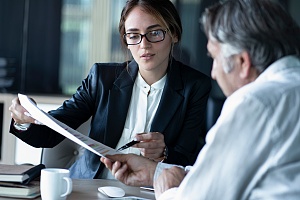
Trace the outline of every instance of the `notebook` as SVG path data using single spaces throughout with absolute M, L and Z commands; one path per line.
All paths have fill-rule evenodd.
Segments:
M 44 167 L 45 169 L 45 165 L 41 164 L 33 166 L 34 165 L 16 165 L 0 164 L 0 181 L 3 182 L 11 182 L 24 183 L 24 184 L 28 183 L 32 180 L 39 176 L 40 176 L 41 171 Z

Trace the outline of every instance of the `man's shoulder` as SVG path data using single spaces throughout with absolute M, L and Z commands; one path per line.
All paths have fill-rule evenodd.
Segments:
M 273 108 L 277 107 L 279 102 L 285 101 L 286 103 L 294 101 L 295 97 L 300 98 L 300 91 L 299 89 L 300 85 L 300 81 L 291 80 L 287 81 L 266 80 L 262 81 L 255 81 L 251 83 L 244 86 L 231 95 L 229 99 L 235 100 L 239 99 L 243 102 L 247 103 L 252 102 L 256 102 L 265 106 L 266 107 Z

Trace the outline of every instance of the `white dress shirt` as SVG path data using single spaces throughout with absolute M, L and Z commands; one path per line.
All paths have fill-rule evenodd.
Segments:
M 139 72 L 134 84 L 130 103 L 129 108 L 127 115 L 125 124 L 122 135 L 115 149 L 117 149 L 134 139 L 135 135 L 139 133 L 149 132 L 151 127 L 152 122 L 159 104 L 162 94 L 163 90 L 166 80 L 166 75 L 156 82 L 151 85 L 151 86 L 147 84 L 140 74 Z M 105 167 L 100 176 L 101 178 L 110 179 L 114 179 L 114 178 L 108 169 Z M 127 154 L 129 153 L 140 154 L 140 149 L 131 147 L 122 151 L 122 152 Z
M 293 56 L 287 56 L 272 64 L 253 82 L 241 88 L 227 98 L 220 116 L 216 123 L 208 133 L 206 139 L 206 144 L 199 154 L 196 162 L 179 187 L 168 190 L 161 195 L 159 200 L 171 199 L 206 200 L 242 200 L 246 199 L 299 200 L 300 196 L 300 59 Z M 160 163 L 157 168 L 160 168 Z

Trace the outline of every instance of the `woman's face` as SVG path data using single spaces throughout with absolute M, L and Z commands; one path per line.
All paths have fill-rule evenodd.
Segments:
M 149 73 L 148 72 L 160 74 L 165 72 L 168 65 L 169 55 L 171 48 L 172 39 L 168 32 L 166 32 L 164 40 L 156 43 L 152 43 L 148 41 L 144 36 L 141 42 L 136 45 L 128 45 L 128 49 L 130 50 L 133 57 L 138 64 L 141 75 Z M 151 15 L 145 12 L 137 5 L 129 14 L 125 22 L 125 33 L 132 33 L 145 34 L 151 31 L 160 29 L 165 31 L 167 27 L 165 27 L 161 24 L 160 24 L 158 20 Z M 177 42 L 176 40 L 172 42 Z

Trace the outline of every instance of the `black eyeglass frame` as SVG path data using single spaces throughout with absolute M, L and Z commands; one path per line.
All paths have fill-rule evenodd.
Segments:
M 168 31 L 167 29 L 163 30 L 164 29 L 159 29 L 155 30 L 152 30 L 147 32 L 147 33 L 143 34 L 133 33 L 139 35 L 140 35 L 140 41 L 138 43 L 134 44 L 128 44 L 126 38 L 127 34 L 133 34 L 131 33 L 125 33 L 123 36 L 123 38 L 126 44 L 129 45 L 136 45 L 140 44 L 143 38 L 144 37 L 145 37 L 147 41 L 151 43 L 155 43 L 163 41 L 165 38 L 165 36 Z M 149 40 L 147 37 L 148 36 L 146 35 L 150 33 L 154 31 L 162 31 L 163 35 L 163 38 L 162 39 L 158 41 L 154 41 L 154 42 Z

